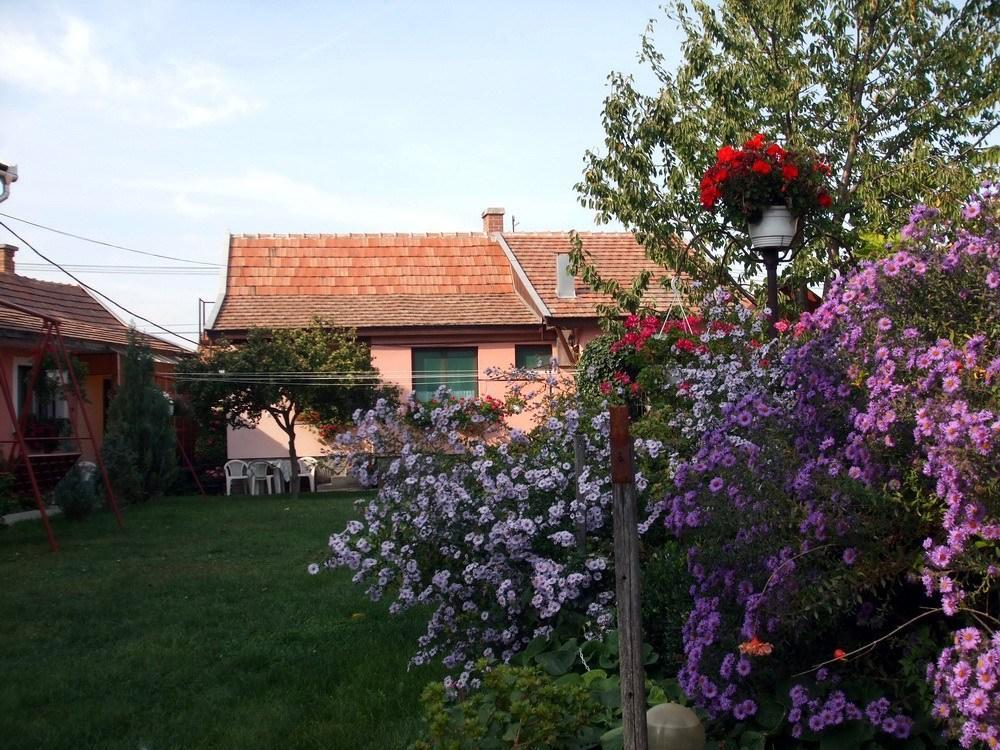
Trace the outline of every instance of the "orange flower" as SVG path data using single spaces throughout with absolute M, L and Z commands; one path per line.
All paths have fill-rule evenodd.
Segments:
M 740 653 L 752 656 L 769 656 L 773 651 L 773 645 L 762 641 L 755 635 L 751 640 L 740 644 L 739 649 Z

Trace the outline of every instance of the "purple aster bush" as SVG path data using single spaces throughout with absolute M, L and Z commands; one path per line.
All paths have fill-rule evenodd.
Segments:
M 919 206 L 886 257 L 839 279 L 825 303 L 766 349 L 731 347 L 724 356 L 709 348 L 669 386 L 668 415 L 656 417 L 692 439 L 673 456 L 672 487 L 661 502 L 666 526 L 688 546 L 692 607 L 684 631 L 685 661 L 678 678 L 690 698 L 714 717 L 740 722 L 754 718 L 762 696 L 773 694 L 775 684 L 791 684 L 794 696 L 780 698 L 793 737 L 813 738 L 844 722 L 857 722 L 884 737 L 906 738 L 914 724 L 909 714 L 931 712 L 931 705 L 917 705 L 920 689 L 900 681 L 897 667 L 917 620 L 932 627 L 944 649 L 927 671 L 936 714 L 950 737 L 965 747 L 995 743 L 1000 697 L 991 660 L 998 626 L 990 605 L 997 576 L 1000 410 L 1000 255 L 997 187 L 986 183 L 956 226 L 942 222 L 935 210 Z M 982 685 L 973 674 L 980 659 L 986 659 Z M 870 695 L 879 684 L 884 696 Z
M 460 691 L 474 681 L 474 663 L 481 658 L 506 662 L 534 638 L 549 636 L 556 627 L 567 626 L 596 638 L 613 624 L 613 577 L 610 571 L 610 480 L 608 468 L 608 414 L 584 418 L 552 374 L 539 376 L 540 397 L 519 392 L 517 402 L 534 404 L 538 426 L 529 434 L 513 429 L 503 435 L 462 432 L 456 417 L 459 406 L 442 397 L 436 406 L 409 401 L 395 407 L 380 402 L 373 410 L 355 415 L 356 426 L 341 441 L 362 453 L 390 454 L 378 475 L 379 494 L 361 507 L 362 517 L 330 537 L 329 568 L 349 567 L 373 599 L 391 598 L 390 611 L 396 614 L 422 604 L 430 614 L 412 663 L 441 662 L 454 673 L 448 685 Z M 577 478 L 574 465 L 574 437 L 583 435 L 588 467 Z M 357 464 L 363 475 L 369 460 Z

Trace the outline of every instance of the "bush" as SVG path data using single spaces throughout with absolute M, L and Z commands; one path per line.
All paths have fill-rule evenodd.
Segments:
M 502 665 L 486 671 L 478 688 L 464 699 L 450 702 L 445 686 L 434 682 L 426 688 L 422 697 L 428 729 L 428 736 L 415 744 L 416 750 L 479 750 L 483 748 L 531 748 L 538 750 L 584 749 L 596 747 L 605 728 L 591 725 L 605 711 L 592 693 L 591 686 L 604 679 L 605 673 L 596 670 L 575 681 L 557 681 L 538 668 Z
M 676 377 L 649 391 L 658 424 L 674 426 L 690 443 L 678 443 L 663 511 L 669 528 L 682 538 L 692 579 L 693 608 L 683 632 L 685 662 L 678 675 L 684 691 L 728 732 L 757 722 L 781 746 L 843 740 L 853 747 L 888 746 L 915 734 L 914 743 L 933 742 L 927 687 L 934 688 L 934 715 L 947 721 L 948 737 L 966 747 L 988 741 L 997 724 L 1000 638 L 992 615 L 998 576 L 997 474 L 1000 422 L 1000 237 L 996 222 L 999 190 L 989 185 L 966 205 L 961 227 L 941 222 L 935 210 L 918 206 L 890 255 L 838 280 L 823 306 L 794 325 L 779 324 L 783 337 L 761 346 L 752 341 L 753 332 L 711 322 L 693 344 L 695 359 L 679 367 L 671 362 L 691 351 L 655 355 L 647 365 L 655 374 L 671 367 Z M 708 306 L 709 320 L 717 320 L 721 309 Z M 914 680 L 931 679 L 922 691 Z
M 577 391 L 582 400 L 599 402 L 607 396 L 601 392 L 601 384 L 613 381 L 616 374 L 627 370 L 628 362 L 627 353 L 613 349 L 618 337 L 608 334 L 604 334 L 594 339 L 585 346 L 579 360 L 576 377 L 576 385 Z
M 76 465 L 67 474 L 56 486 L 53 492 L 53 498 L 56 505 L 60 508 L 67 519 L 74 520 L 82 520 L 101 505 L 101 498 L 97 487 L 96 472 L 90 469 Z
M 663 666 L 671 669 L 674 675 L 683 661 L 683 645 L 681 637 L 681 630 L 691 608 L 690 586 L 692 582 L 687 570 L 686 556 L 680 545 L 669 539 L 648 550 L 642 562 L 642 621 L 645 638 L 659 655 Z
M 0 456 L 0 516 L 19 510 L 21 506 L 21 500 L 14 491 L 15 479 L 14 474 L 4 468 L 5 463 Z
M 436 659 L 461 671 L 459 688 L 470 679 L 473 662 L 480 658 L 508 660 L 534 638 L 551 633 L 564 619 L 573 619 L 577 628 L 599 633 L 612 624 L 613 578 L 605 572 L 610 568 L 610 485 L 606 414 L 587 421 L 574 408 L 564 409 L 555 395 L 548 415 L 530 435 L 511 429 L 509 441 L 464 429 L 469 418 L 465 403 L 442 397 L 434 407 L 411 400 L 395 408 L 381 402 L 372 410 L 358 415 L 355 430 L 340 437 L 343 445 L 370 450 L 385 458 L 379 472 L 379 496 L 364 504 L 362 520 L 351 522 L 343 532 L 331 535 L 329 567 L 346 567 L 356 571 L 354 581 L 366 583 L 373 600 L 390 593 L 393 613 L 429 603 L 433 608 L 413 663 Z M 583 435 L 589 469 L 581 478 L 583 502 L 577 502 L 574 466 L 574 436 Z M 587 533 L 586 551 L 576 542 L 581 526 Z M 360 464 L 361 479 L 371 479 L 367 465 Z
M 123 376 L 122 382 L 109 407 L 102 453 L 117 500 L 126 503 L 140 502 L 162 494 L 171 486 L 176 473 L 176 457 L 175 434 L 171 416 L 171 400 L 155 384 L 153 359 L 149 349 L 142 344 L 135 329 L 129 331 L 129 346 L 122 360 Z

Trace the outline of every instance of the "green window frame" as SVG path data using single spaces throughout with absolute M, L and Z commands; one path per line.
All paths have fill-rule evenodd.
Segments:
M 478 349 L 473 347 L 461 348 L 413 348 L 412 355 L 413 390 L 417 398 L 422 401 L 429 401 L 441 385 L 447 386 L 455 398 L 476 398 L 478 394 Z
M 524 345 L 516 345 L 515 350 L 515 367 L 525 369 L 548 370 L 550 366 L 550 361 L 553 355 L 551 344 L 526 344 Z

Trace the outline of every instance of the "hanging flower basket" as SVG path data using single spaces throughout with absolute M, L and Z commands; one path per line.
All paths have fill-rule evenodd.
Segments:
M 788 247 L 796 233 L 800 219 L 827 209 L 833 203 L 826 187 L 826 178 L 830 173 L 830 166 L 810 152 L 802 150 L 787 150 L 777 143 L 768 143 L 762 134 L 757 134 L 738 149 L 726 144 L 718 151 L 716 162 L 706 172 L 701 182 L 700 200 L 705 210 L 721 213 L 734 226 L 747 226 L 755 249 Z
M 790 209 L 783 205 L 768 206 L 762 210 L 760 220 L 756 222 L 748 222 L 748 230 L 752 245 L 755 250 L 786 248 L 790 246 L 795 235 L 799 221 L 798 217 L 793 215 Z

